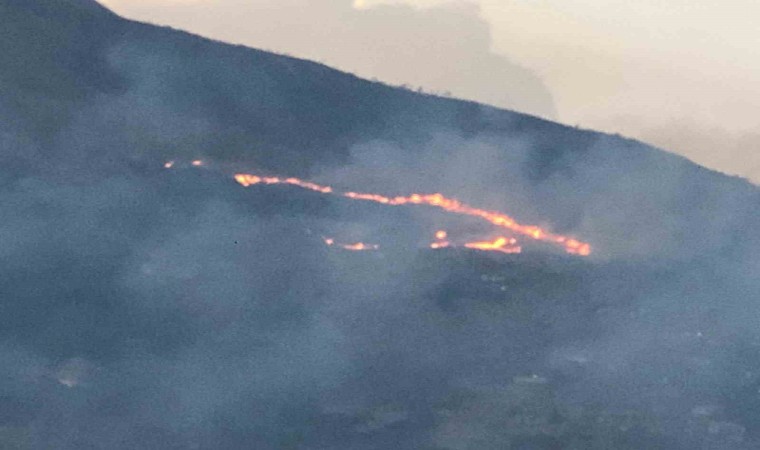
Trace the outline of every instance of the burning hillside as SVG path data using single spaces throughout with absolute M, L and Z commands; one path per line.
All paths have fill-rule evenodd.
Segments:
M 238 173 L 234 176 L 235 180 L 244 187 L 261 184 L 268 185 L 282 184 L 295 186 L 328 195 L 335 195 L 354 200 L 372 202 L 390 206 L 420 205 L 441 209 L 448 213 L 478 218 L 498 227 L 508 230 L 514 234 L 561 247 L 568 254 L 587 256 L 591 254 L 591 245 L 570 237 L 552 233 L 534 225 L 523 225 L 504 213 L 477 208 L 445 196 L 439 193 L 429 194 L 414 193 L 407 196 L 390 197 L 374 193 L 342 192 L 328 186 L 321 185 L 296 178 L 285 178 Z M 457 245 L 447 240 L 448 236 L 445 231 L 440 231 L 436 233 L 436 241 L 430 245 L 433 249 L 454 246 L 458 246 L 485 251 L 495 251 L 505 253 L 521 253 L 516 237 L 498 236 L 489 241 L 465 242 Z M 377 245 L 352 244 L 344 247 L 353 250 L 368 250 L 377 249 Z M 327 244 L 332 245 L 334 241 Z

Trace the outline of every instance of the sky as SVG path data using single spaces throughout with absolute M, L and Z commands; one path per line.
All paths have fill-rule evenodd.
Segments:
M 760 30 L 753 19 L 760 16 L 760 3 L 753 0 L 637 0 L 345 0 L 101 0 L 106 6 L 129 18 L 175 27 L 216 39 L 313 59 L 365 77 L 510 108 L 569 124 L 623 134 L 679 153 L 701 164 L 760 183 L 760 68 Z

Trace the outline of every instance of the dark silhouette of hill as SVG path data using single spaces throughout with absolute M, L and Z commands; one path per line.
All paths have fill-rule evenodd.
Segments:
M 178 31 L 127 21 L 88 0 L 0 0 L 0 441 L 0 448 L 81 448 L 558 449 L 755 449 L 760 443 L 759 282 L 759 189 L 644 144 L 468 102 L 432 96 L 370 82 L 308 61 L 210 41 Z M 243 170 L 305 176 L 346 188 L 389 194 L 440 191 L 478 206 L 506 210 L 522 222 L 539 224 L 591 241 L 596 252 L 588 259 L 535 250 L 522 255 L 492 255 L 452 248 L 438 252 L 418 249 L 438 226 L 460 233 L 491 230 L 419 209 L 390 209 L 283 186 L 240 187 L 229 176 Z M 320 236 L 339 232 L 396 243 L 377 253 L 346 253 L 324 246 Z M 190 165 L 197 157 L 207 162 L 201 169 Z

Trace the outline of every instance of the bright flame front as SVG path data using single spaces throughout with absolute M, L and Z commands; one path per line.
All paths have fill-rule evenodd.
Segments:
M 499 237 L 492 241 L 486 241 L 466 243 L 464 247 L 484 251 L 495 251 L 510 254 L 518 254 L 522 252 L 522 248 L 517 244 L 517 240 L 513 238 Z
M 391 206 L 412 205 L 423 205 L 438 208 L 450 213 L 478 218 L 517 234 L 523 235 L 535 240 L 560 246 L 569 254 L 587 256 L 591 254 L 591 248 L 590 244 L 565 236 L 554 234 L 534 225 L 524 225 L 517 223 L 512 217 L 500 212 L 476 208 L 463 203 L 455 199 L 448 198 L 439 193 L 429 194 L 421 194 L 415 193 L 408 196 L 387 197 L 379 194 L 352 192 L 337 192 L 332 187 L 324 186 L 294 178 L 266 177 L 249 174 L 237 174 L 233 177 L 240 184 L 246 187 L 259 184 L 286 184 L 325 194 L 330 194 L 360 201 L 367 201 Z M 485 251 L 496 251 L 504 253 L 518 253 L 522 250 L 514 238 L 500 237 L 491 242 L 477 242 L 465 244 L 465 247 Z M 448 234 L 444 231 L 439 231 L 436 235 L 437 242 L 432 243 L 430 248 L 445 248 L 452 244 L 446 240 Z

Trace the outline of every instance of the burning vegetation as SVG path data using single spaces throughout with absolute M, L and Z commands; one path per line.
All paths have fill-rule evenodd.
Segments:
M 421 205 L 442 209 L 448 213 L 478 218 L 498 227 L 506 229 L 515 234 L 525 236 L 533 240 L 560 246 L 568 254 L 587 256 L 591 254 L 590 244 L 565 236 L 551 233 L 537 226 L 520 224 L 504 213 L 476 208 L 452 198 L 448 198 L 439 193 L 429 194 L 420 194 L 416 193 L 406 196 L 389 197 L 374 193 L 340 192 L 329 186 L 325 186 L 295 178 L 284 178 L 240 173 L 233 176 L 235 180 L 244 187 L 262 184 L 267 185 L 283 184 L 295 186 L 324 194 L 336 195 L 354 200 L 372 202 L 390 206 Z M 448 233 L 442 230 L 436 233 L 436 241 L 429 246 L 436 249 L 458 246 L 484 251 L 493 251 L 511 254 L 519 253 L 523 250 L 515 237 L 498 236 L 489 241 L 464 242 L 456 245 L 448 239 Z M 349 250 L 376 250 L 380 247 L 374 245 L 354 244 L 341 246 Z M 333 245 L 335 241 L 330 242 L 324 241 L 329 245 Z

